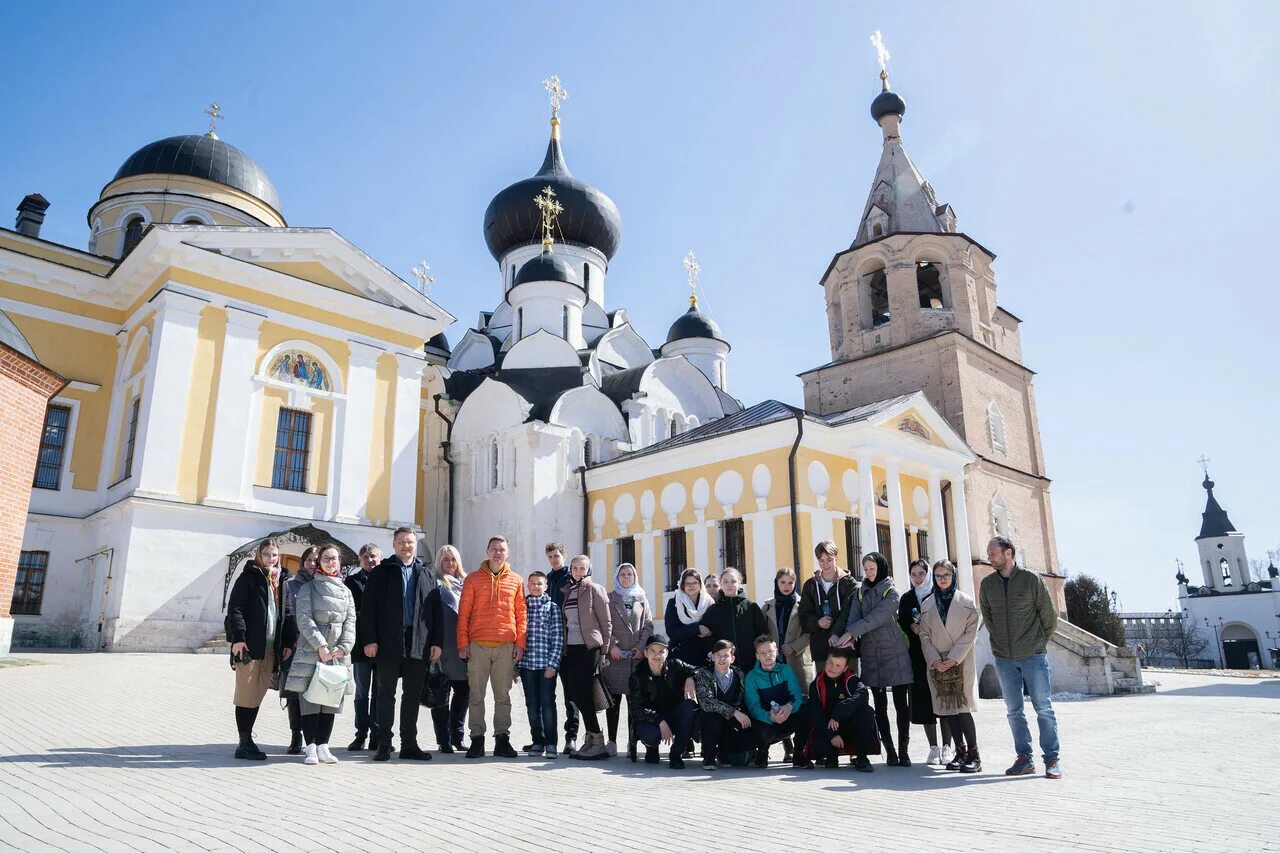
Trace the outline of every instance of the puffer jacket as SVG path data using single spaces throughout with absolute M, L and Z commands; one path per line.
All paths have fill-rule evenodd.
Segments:
M 899 598 L 893 587 L 892 576 L 886 576 L 869 589 L 865 583 L 859 584 L 843 610 L 842 617 L 834 626 L 833 635 L 851 634 L 853 639 L 859 641 L 861 671 L 860 676 L 863 683 L 870 687 L 888 687 L 911 684 L 914 679 L 907 640 L 896 620 Z
M 337 660 L 349 670 L 346 693 L 351 694 L 354 690 L 354 680 L 350 677 L 351 653 L 355 643 L 357 615 L 353 598 L 340 577 L 316 573 L 310 583 L 303 585 L 297 595 L 295 617 L 298 629 L 298 640 L 286 683 L 286 690 L 303 693 L 309 685 L 319 659 L 318 648 L 326 645 L 331 652 L 341 648 L 346 654 Z
M 526 605 L 522 578 L 505 562 L 497 573 L 491 572 L 486 561 L 465 579 L 459 604 L 456 636 L 459 649 L 468 648 L 471 642 L 492 645 L 514 644 L 519 650 L 526 646 L 527 621 Z
M 735 664 L 746 671 L 755 665 L 754 641 L 757 637 L 768 634 L 768 624 L 759 606 L 740 592 L 735 597 L 719 593 L 715 602 L 703 616 L 701 622 L 711 633 L 712 641 L 727 640 L 735 644 Z
M 995 571 L 982 580 L 979 593 L 981 613 L 989 634 L 993 655 L 1000 658 L 1017 659 L 1043 653 L 1055 630 L 1058 617 L 1051 598 L 1039 576 L 1016 565 L 1007 582 Z
M 285 580 L 281 587 L 281 603 L 282 607 L 281 620 L 281 649 L 292 649 L 297 645 L 298 631 L 295 617 L 296 609 L 296 601 L 299 591 L 313 579 L 313 573 L 301 568 L 296 573 Z M 291 664 L 291 658 L 283 660 L 283 667 L 288 668 Z

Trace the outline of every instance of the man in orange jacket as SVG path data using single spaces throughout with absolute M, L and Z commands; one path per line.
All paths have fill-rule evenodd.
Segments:
M 488 687 L 492 685 L 495 701 L 494 726 L 495 756 L 513 758 L 519 756 L 510 743 L 511 713 L 510 691 L 514 681 L 516 666 L 524 653 L 526 640 L 526 605 L 522 579 L 506 561 L 510 550 L 506 538 L 497 534 L 488 541 L 486 561 L 464 581 L 458 610 L 457 643 L 459 657 L 467 662 L 470 693 L 469 720 L 471 742 L 466 758 L 482 758 L 485 753 L 485 698 Z

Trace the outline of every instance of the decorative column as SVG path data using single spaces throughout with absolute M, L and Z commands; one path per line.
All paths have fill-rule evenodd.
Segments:
M 355 524 L 364 522 L 367 505 L 369 483 L 369 467 L 373 429 L 375 387 L 377 360 L 384 350 L 354 340 L 349 342 L 350 353 L 347 374 L 345 409 L 336 438 L 335 452 L 338 456 L 340 476 L 332 483 L 336 493 L 334 521 Z
M 894 576 L 894 586 L 900 593 L 910 589 L 908 567 L 909 562 L 901 487 L 899 461 L 895 458 L 891 457 L 886 464 L 886 480 L 890 527 L 891 565 Z
M 938 472 L 930 472 L 927 484 L 930 506 L 930 511 L 928 529 L 930 545 L 930 565 L 945 554 L 947 549 L 947 533 L 945 527 L 945 517 L 940 485 L 940 478 Z
M 152 353 L 145 382 L 135 455 L 140 461 L 136 493 L 145 496 L 178 500 L 176 487 L 181 460 L 181 442 L 185 429 L 188 395 L 196 345 L 200 313 L 208 302 L 175 291 L 162 290 L 155 299 L 159 307 L 153 322 Z
M 958 472 L 951 477 L 951 498 L 953 521 L 955 528 L 957 559 L 957 572 L 958 588 L 972 594 L 974 593 L 972 553 L 966 503 L 963 472 Z
M 748 588 L 749 595 L 753 600 L 762 601 L 772 594 L 774 579 L 777 571 L 774 520 L 775 513 L 771 511 L 761 511 L 744 515 L 744 525 L 749 525 L 751 532 L 750 544 L 751 582 Z M 793 567 L 798 573 L 800 567 Z M 741 571 L 745 571 L 745 567 L 739 567 Z
M 125 399 L 127 395 L 122 385 L 129 338 L 127 330 L 122 329 L 116 333 L 117 344 L 116 367 L 112 386 L 108 418 L 98 482 L 98 491 L 103 492 L 115 482 L 118 474 L 120 440 Z
M 421 355 L 397 353 L 397 379 L 394 392 L 392 461 L 391 468 L 391 490 L 389 516 L 392 524 L 414 525 L 417 516 L 416 507 L 418 472 L 419 431 L 421 420 L 422 382 L 425 359 Z
M 252 379 L 255 373 L 260 326 L 264 316 L 228 304 L 226 308 L 227 321 L 218 380 L 218 389 L 215 407 L 208 485 L 203 504 L 241 509 L 245 507 L 250 479 L 249 458 L 250 436 L 259 426 L 257 419 L 248 419 L 254 388 Z
M 872 468 L 872 458 L 869 451 L 860 451 L 857 456 L 859 483 L 859 505 L 860 531 L 859 540 L 863 555 L 879 550 L 876 530 L 875 499 Z M 846 567 L 857 577 L 859 573 L 856 566 Z
M 659 614 L 665 612 L 664 575 L 656 557 L 656 540 L 660 533 L 649 532 L 649 526 L 646 522 L 646 531 L 634 535 L 638 548 L 638 558 L 641 563 L 642 577 L 648 581 L 648 594 L 655 617 Z

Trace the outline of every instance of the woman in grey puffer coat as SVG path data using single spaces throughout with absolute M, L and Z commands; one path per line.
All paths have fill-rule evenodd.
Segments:
M 907 753 L 910 724 L 909 690 L 914 678 L 907 640 L 896 620 L 900 597 L 894 589 L 888 560 L 879 552 L 871 552 L 863 558 L 864 579 L 850 598 L 835 626 L 841 633 L 833 645 L 846 646 L 857 641 L 861 666 L 860 678 L 872 690 L 877 724 L 888 766 L 912 766 Z M 888 689 L 892 690 L 898 733 L 898 747 L 896 751 L 888 720 Z
M 298 639 L 285 689 L 304 694 L 320 661 L 339 664 L 347 670 L 346 695 L 355 692 L 349 655 L 355 644 L 357 614 L 353 598 L 341 575 L 340 552 L 336 546 L 328 545 L 320 549 L 318 568 L 312 580 L 298 591 L 295 608 Z M 305 748 L 304 764 L 337 763 L 328 746 L 336 712 L 341 710 L 342 700 L 335 707 L 313 704 L 303 696 L 300 701 Z

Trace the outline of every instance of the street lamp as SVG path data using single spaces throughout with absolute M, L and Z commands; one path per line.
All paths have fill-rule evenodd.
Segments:
M 1215 643 L 1215 650 L 1219 664 L 1219 668 L 1225 669 L 1225 661 L 1224 656 L 1219 639 L 1219 630 L 1223 624 L 1223 620 L 1220 616 L 1216 624 L 1210 622 L 1208 616 L 1204 618 L 1204 622 L 1207 627 L 1211 627 L 1214 631 Z

